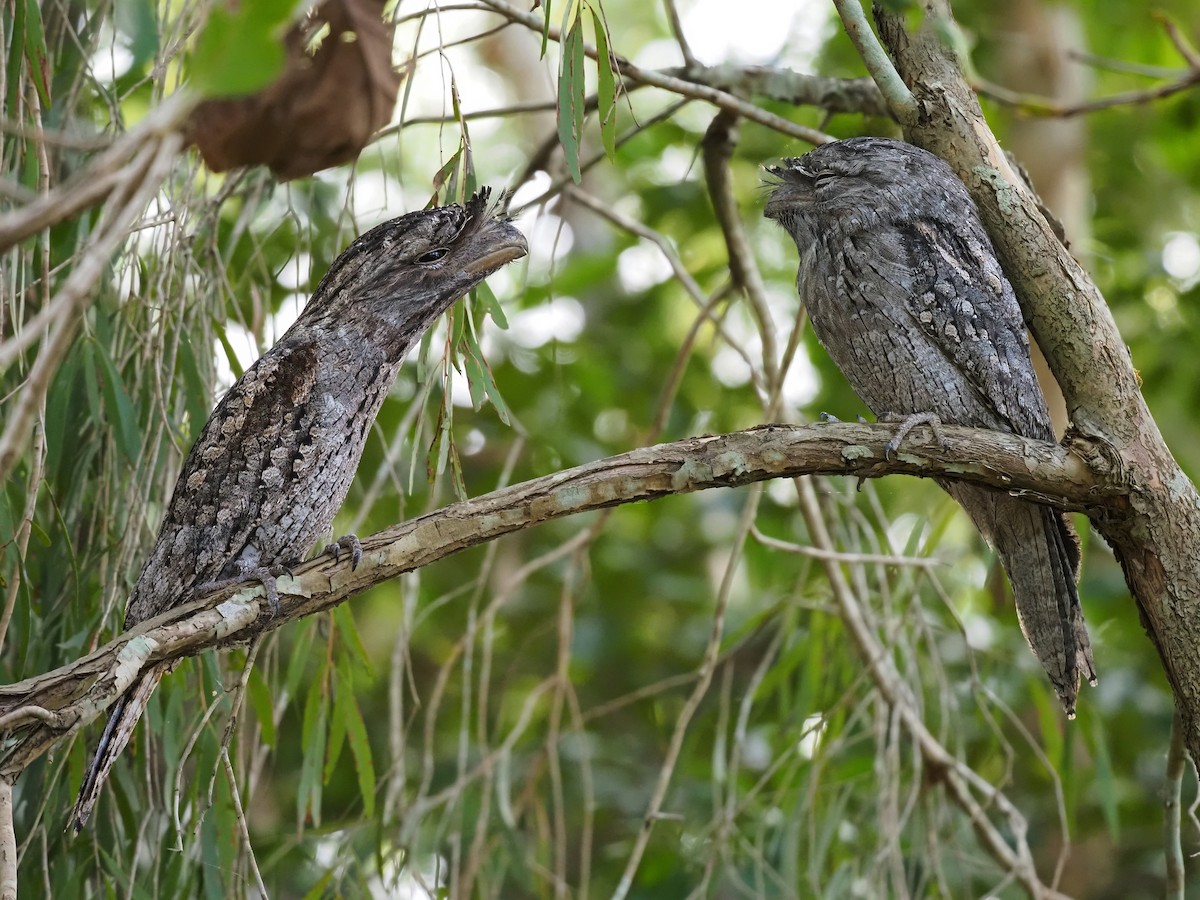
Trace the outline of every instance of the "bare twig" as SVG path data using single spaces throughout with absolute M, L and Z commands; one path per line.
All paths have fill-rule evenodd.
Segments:
M 1169 900 L 1184 900 L 1186 882 L 1181 832 L 1182 810 L 1182 783 L 1186 768 L 1187 751 L 1184 745 L 1183 729 L 1177 712 L 1173 719 L 1167 762 L 1163 801 L 1164 811 L 1164 849 L 1166 873 L 1166 889 L 1164 895 Z
M 240 834 L 259 895 L 264 900 L 268 900 L 269 895 L 257 863 L 250 837 L 248 825 L 242 803 L 235 773 L 228 755 L 228 751 L 226 747 L 221 753 L 221 758 L 229 789 Z
M 724 634 L 724 625 L 735 574 L 741 561 L 747 535 L 752 527 L 762 493 L 760 489 L 752 491 L 741 513 L 738 529 L 732 540 L 717 597 L 709 636 L 700 665 L 696 670 L 697 681 L 677 716 L 654 789 L 647 804 L 642 824 L 628 856 L 622 876 L 613 892 L 614 900 L 622 900 L 629 892 L 652 833 L 654 823 L 662 816 L 662 807 L 683 746 L 683 742 L 692 719 L 706 695 L 715 671 Z
M 58 319 L 54 321 L 24 384 L 7 417 L 7 422 L 0 440 L 0 481 L 6 480 L 19 456 L 34 414 L 41 406 L 53 375 L 72 342 L 79 323 L 79 315 L 91 293 L 92 287 L 104 272 L 112 255 L 126 238 L 131 224 L 145 209 L 150 199 L 169 174 L 182 143 L 182 136 L 170 132 L 157 145 L 149 144 L 140 151 L 137 161 L 122 181 L 121 189 L 114 193 L 90 244 L 59 289 L 53 305 L 58 309 Z
M 780 390 L 780 373 L 776 342 L 777 328 L 771 316 L 764 285 L 743 227 L 729 172 L 729 164 L 737 140 L 738 118 L 723 109 L 712 120 L 702 142 L 704 166 L 708 190 L 726 245 L 732 281 L 743 293 L 757 323 L 762 350 L 762 362 L 770 405 L 774 406 Z M 776 417 L 770 409 L 767 420 Z
M 671 24 L 672 32 L 688 67 L 696 66 L 698 62 L 687 40 L 675 0 L 663 0 Z
M 128 164 L 145 147 L 167 141 L 186 117 L 194 101 L 188 93 L 180 91 L 159 105 L 134 129 L 115 142 L 82 171 L 63 186 L 39 197 L 35 202 L 0 216 L 0 252 L 26 237 L 62 221 L 93 205 L 108 195 L 117 185 L 125 183 L 128 177 Z
M 882 45 L 873 32 L 864 12 L 860 0 L 834 0 L 834 4 L 842 20 L 844 29 L 893 113 L 901 123 L 907 123 L 915 119 L 918 112 L 916 100 L 892 63 Z
M 973 80 L 972 86 L 979 94 L 1031 116 L 1051 118 L 1068 118 L 1122 106 L 1144 104 L 1191 89 L 1200 83 L 1200 68 L 1190 69 L 1176 80 L 1156 87 L 1123 92 L 1081 103 L 1070 104 L 1043 97 L 1024 94 L 1010 90 L 987 80 L 978 78 Z
M 764 534 L 755 527 L 752 532 L 753 538 L 764 546 L 787 553 L 850 564 L 873 564 L 927 569 L 945 565 L 935 558 L 849 552 L 843 552 L 785 541 Z
M 708 299 L 701 288 L 684 265 L 678 254 L 667 239 L 660 233 L 622 213 L 582 190 L 569 184 L 564 186 L 567 196 L 626 231 L 648 240 L 660 250 L 670 266 L 674 274 L 698 308 L 703 311 L 709 308 Z M 719 322 L 713 320 L 714 326 L 729 346 L 742 357 L 750 371 L 752 380 L 763 395 L 767 394 L 771 388 L 763 384 L 757 369 L 742 347 L 726 333 Z
M 663 74 L 652 70 L 645 70 L 612 52 L 609 63 L 615 73 L 633 82 L 654 86 L 683 96 L 706 101 L 764 126 L 812 144 L 821 144 L 834 140 L 831 136 L 810 128 L 793 123 L 727 92 Z M 545 29 L 541 16 L 514 6 L 504 0 L 482 0 L 488 7 L 512 21 L 523 25 L 540 35 Z M 547 32 L 550 40 L 558 41 L 562 38 L 558 27 L 550 27 Z M 589 58 L 599 59 L 594 45 L 584 44 L 584 52 Z
M 1007 797 L 946 749 L 927 728 L 906 684 L 896 670 L 889 650 L 880 643 L 866 622 L 861 603 L 836 561 L 829 559 L 824 564 L 832 591 L 841 609 L 841 616 L 878 691 L 916 742 L 929 773 L 929 778 L 942 784 L 952 800 L 967 816 L 983 848 L 1037 900 L 1065 900 L 1064 896 L 1041 882 L 1038 877 L 1027 838 L 1027 822 Z M 833 550 L 833 543 L 826 528 L 810 479 L 800 478 L 796 482 L 802 514 L 814 544 L 826 550 Z M 993 824 L 989 816 L 991 809 L 1000 814 L 1006 823 L 1004 831 Z M 971 792 L 982 795 L 982 803 Z
M 13 819 L 12 780 L 8 778 L 0 778 L 0 900 L 17 900 L 17 857 L 15 833 Z

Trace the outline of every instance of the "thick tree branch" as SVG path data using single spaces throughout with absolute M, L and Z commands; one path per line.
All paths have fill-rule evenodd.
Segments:
M 1034 334 L 1062 388 L 1073 427 L 1100 444 L 1106 444 L 1124 472 L 1130 489 L 1128 514 L 1121 516 L 1091 516 L 1095 525 L 1113 547 L 1171 683 L 1184 726 L 1186 743 L 1194 758 L 1200 758 L 1200 572 L 1196 548 L 1200 543 L 1200 495 L 1172 458 L 1140 392 L 1135 371 L 1106 303 L 1088 274 L 1065 249 L 999 147 L 950 50 L 938 36 L 949 28 L 950 10 L 945 0 L 924 0 L 925 24 L 921 31 L 909 34 L 902 19 L 876 3 L 875 13 L 881 35 L 919 104 L 919 116 L 905 131 L 908 139 L 946 159 L 971 191 Z
M 0 765 L 0 777 L 14 777 L 55 743 L 98 717 L 147 667 L 160 660 L 195 655 L 208 648 L 244 641 L 296 619 L 324 611 L 375 585 L 468 548 L 556 518 L 674 494 L 814 473 L 875 477 L 897 473 L 962 480 L 992 486 L 1097 516 L 1125 515 L 1126 502 L 1120 474 L 1081 442 L 1073 449 L 975 429 L 945 427 L 946 448 L 938 447 L 928 429 L 918 428 L 894 457 L 885 461 L 883 447 L 895 431 L 889 425 L 834 423 L 808 426 L 770 425 L 725 435 L 701 437 L 635 450 L 489 493 L 389 528 L 363 541 L 364 557 L 355 571 L 324 556 L 296 568 L 294 576 L 278 579 L 282 613 L 272 618 L 260 586 L 228 588 L 184 604 L 143 623 L 88 656 L 46 674 L 0 688 L 0 723 L 20 738 Z

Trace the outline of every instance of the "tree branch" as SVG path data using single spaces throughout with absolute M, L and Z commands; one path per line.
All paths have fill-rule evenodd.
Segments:
M 642 69 L 618 54 L 611 52 L 608 61 L 600 62 L 594 45 L 584 44 L 584 54 L 602 65 L 609 65 L 614 73 L 629 81 L 657 87 L 682 96 L 705 101 L 771 129 L 809 143 L 820 144 L 832 141 L 832 137 L 819 131 L 787 120 L 725 91 L 651 70 Z M 558 42 L 561 38 L 560 28 L 555 27 L 545 29 L 542 15 L 526 11 L 503 0 L 483 0 L 486 6 L 511 21 L 523 25 L 540 35 L 545 30 L 548 38 Z
M 272 618 L 261 585 L 226 588 L 184 604 L 143 623 L 93 653 L 48 673 L 0 688 L 0 720 L 20 736 L 0 765 L 0 778 L 13 778 L 55 743 L 96 719 L 145 669 L 158 661 L 195 655 L 204 650 L 245 641 L 288 622 L 329 609 L 375 585 L 474 546 L 556 518 L 674 494 L 814 473 L 875 477 L 897 473 L 966 481 L 1016 492 L 1033 500 L 1099 515 L 1123 515 L 1127 505 L 1121 472 L 1083 441 L 1071 449 L 1000 433 L 945 425 L 946 448 L 939 447 L 928 428 L 916 429 L 890 461 L 884 458 L 884 445 L 895 432 L 890 425 L 836 423 L 816 425 L 769 425 L 725 435 L 700 437 L 639 449 L 498 490 L 389 528 L 362 541 L 365 554 L 356 571 L 322 556 L 296 568 L 294 576 L 278 578 L 281 612 Z

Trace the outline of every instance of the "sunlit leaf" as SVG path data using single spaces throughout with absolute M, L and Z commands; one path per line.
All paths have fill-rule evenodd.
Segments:
M 25 7 L 24 15 L 25 21 L 24 48 L 32 79 L 43 107 L 50 107 L 51 103 L 49 62 L 41 13 L 38 3 L 33 0 L 17 0 L 18 5 Z
M 579 164 L 579 146 L 583 128 L 586 87 L 584 69 L 585 62 L 582 17 L 575 15 L 564 37 L 561 48 L 562 60 L 558 86 L 558 136 L 563 149 L 569 173 L 577 184 L 581 179 Z
M 616 150 L 617 120 L 615 99 L 616 95 L 615 78 L 610 62 L 606 24 L 598 7 L 591 7 L 596 44 L 598 81 L 597 86 L 598 114 L 603 145 L 607 156 L 611 159 L 615 157 Z

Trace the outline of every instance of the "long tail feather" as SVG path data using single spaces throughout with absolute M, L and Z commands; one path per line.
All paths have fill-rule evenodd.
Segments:
M 85 825 L 116 759 L 128 743 L 152 693 L 162 678 L 173 666 L 168 663 L 159 665 L 146 671 L 114 705 L 96 751 L 86 773 L 80 792 L 71 814 L 71 826 L 75 833 L 79 833 Z

